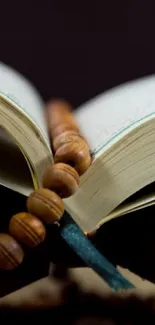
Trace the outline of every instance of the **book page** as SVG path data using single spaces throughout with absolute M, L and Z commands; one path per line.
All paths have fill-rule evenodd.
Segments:
M 144 187 L 135 193 L 126 200 L 115 209 L 107 216 L 103 222 L 106 222 L 106 220 L 110 220 L 116 217 L 124 215 L 150 206 L 155 204 L 155 184 L 154 182 Z
M 87 138 L 92 151 L 96 154 L 104 150 L 105 147 L 112 144 L 118 140 L 118 136 L 128 131 L 129 128 L 134 128 L 146 118 L 151 117 L 155 112 L 155 75 L 124 84 L 110 90 L 96 97 L 80 107 L 75 114 L 81 129 L 85 137 Z
M 25 114 L 29 116 L 38 127 L 41 131 L 45 138 L 47 143 L 49 144 L 49 140 L 48 135 L 46 122 L 44 112 L 44 105 L 43 101 L 34 86 L 15 70 L 2 63 L 0 63 L 0 92 L 4 93 L 10 99 L 16 103 L 23 112 Z
M 0 184 L 24 195 L 27 196 L 33 191 L 34 187 L 30 171 L 24 156 L 18 147 L 13 141 L 9 135 L 1 128 L 0 129 L 0 152 L 1 156 L 0 163 Z

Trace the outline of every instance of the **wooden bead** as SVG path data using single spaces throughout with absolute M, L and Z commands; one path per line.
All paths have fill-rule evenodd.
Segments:
M 74 168 L 66 164 L 62 163 L 59 163 L 55 164 L 51 164 L 46 170 L 44 174 L 43 181 L 43 186 L 52 190 L 59 194 L 62 198 L 66 198 L 74 194 L 77 189 L 78 188 L 80 179 L 78 174 Z
M 66 163 L 67 164 L 71 164 L 75 169 L 78 173 L 80 175 L 84 174 L 87 170 L 89 167 L 91 163 L 91 158 L 89 150 L 86 142 L 82 140 L 81 141 L 72 143 L 72 142 L 67 143 L 58 148 L 56 152 L 54 157 L 55 163 L 62 162 Z
M 24 257 L 24 253 L 23 250 L 16 240 L 10 236 L 11 235 L 1 233 L 0 236 L 0 269 L 9 270 L 15 269 L 17 267 L 22 263 Z
M 49 132 L 50 136 L 51 140 L 52 138 L 52 143 L 56 137 L 63 133 L 68 131 L 73 132 L 77 134 L 80 134 L 78 129 L 76 128 L 75 127 L 75 126 L 70 124 L 67 122 L 65 123 L 59 124 L 58 126 L 54 128 L 50 128 Z
M 42 219 L 45 223 L 50 224 L 55 223 L 53 222 L 59 221 L 62 216 L 64 212 L 64 206 L 63 202 L 59 196 L 55 193 L 54 192 L 49 190 L 50 189 L 41 188 L 31 193 L 27 200 L 27 208 L 29 212 L 33 214 Z
M 53 100 L 48 103 L 46 110 L 48 127 L 49 128 L 50 136 L 52 139 L 52 140 L 57 136 L 65 131 L 72 130 L 73 131 L 79 132 L 79 128 L 73 115 L 71 107 L 66 101 L 62 100 Z
M 85 143 L 87 150 L 88 148 L 88 152 L 89 152 L 89 148 L 87 143 L 85 139 L 79 134 L 75 131 L 67 131 L 62 133 L 56 137 L 55 138 L 53 141 L 53 147 L 54 151 L 57 151 L 58 148 L 65 144 L 70 143 L 79 143 L 83 142 L 84 145 Z
M 46 235 L 46 231 L 44 226 L 42 222 L 37 218 L 29 213 L 23 212 L 24 213 L 19 213 L 15 215 L 11 218 L 9 226 L 9 233 L 19 241 L 24 244 L 28 247 L 35 247 L 39 245 L 40 243 L 44 241 Z

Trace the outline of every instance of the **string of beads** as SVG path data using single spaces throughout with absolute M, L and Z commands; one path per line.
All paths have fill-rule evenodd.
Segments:
M 11 217 L 8 229 L 10 234 L 0 233 L 0 269 L 9 270 L 16 268 L 21 264 L 24 258 L 24 247 L 32 248 L 37 246 L 45 240 L 46 234 L 46 224 L 51 224 L 60 220 L 64 212 L 63 198 L 66 198 L 74 194 L 78 188 L 81 174 L 84 174 L 91 164 L 91 157 L 89 147 L 87 142 L 83 137 L 72 113 L 71 108 L 67 102 L 59 100 L 49 102 L 46 111 L 50 138 L 52 143 L 51 144 L 54 155 L 54 164 L 48 166 L 43 177 L 43 188 L 40 188 L 31 193 L 27 200 L 27 212 L 21 212 Z

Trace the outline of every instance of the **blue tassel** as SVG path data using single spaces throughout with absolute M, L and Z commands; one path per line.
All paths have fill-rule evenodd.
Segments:
M 128 280 L 124 278 L 112 264 L 101 254 L 85 235 L 76 223 L 72 219 L 66 212 L 65 215 L 62 219 L 60 225 L 60 233 L 63 238 L 68 244 L 86 264 L 99 274 L 108 284 L 112 288 L 113 292 L 121 289 L 132 289 L 135 287 Z

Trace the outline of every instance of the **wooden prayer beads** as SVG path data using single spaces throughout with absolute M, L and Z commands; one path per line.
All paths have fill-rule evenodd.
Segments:
M 28 247 L 34 247 L 38 246 L 41 242 L 43 242 L 45 238 L 46 232 L 45 228 L 42 222 L 37 218 L 29 213 L 23 212 L 24 213 L 19 213 L 13 216 L 10 221 L 9 227 L 9 231 L 10 233 L 14 238 Z
M 56 192 L 60 197 L 65 198 L 66 198 L 74 194 L 78 188 L 80 179 L 78 174 L 74 168 L 66 164 L 62 163 L 58 163 L 56 164 L 50 165 L 46 170 L 43 177 L 43 186 L 52 190 Z
M 54 158 L 55 162 L 63 162 L 67 164 L 72 165 L 80 175 L 84 174 L 89 167 L 91 163 L 91 158 L 88 145 L 86 140 L 80 135 L 80 131 L 72 113 L 71 108 L 67 102 L 63 101 L 54 101 L 49 103 L 47 107 L 47 117 L 49 132 L 52 142 L 53 148 L 55 152 Z
M 89 149 L 88 145 L 83 137 L 75 131 L 71 130 L 72 131 L 66 131 L 62 133 L 55 138 L 54 137 L 53 143 L 53 147 L 55 151 L 56 152 L 58 148 L 66 144 L 70 143 L 74 144 L 72 143 L 78 143 L 83 142 L 85 145 L 88 151 L 89 151 Z
M 26 212 L 18 213 L 11 218 L 9 226 L 9 233 L 13 236 L 22 244 L 29 247 L 34 247 L 40 244 L 45 239 L 46 231 L 44 226 L 40 219 L 46 224 L 50 224 L 60 220 L 64 212 L 64 205 L 61 198 L 66 198 L 74 194 L 78 188 L 80 179 L 79 176 L 83 174 L 89 167 L 91 163 L 91 158 L 87 141 L 83 137 L 80 133 L 80 130 L 73 116 L 71 108 L 67 102 L 58 100 L 56 100 L 49 103 L 47 107 L 47 120 L 50 137 L 52 141 L 52 145 L 54 152 L 54 158 L 55 164 L 48 167 L 43 176 L 43 186 L 45 187 L 34 191 L 27 199 L 27 205 L 28 213 Z M 22 261 L 24 257 L 24 253 L 22 248 L 14 238 L 6 234 L 0 234 L 0 269 L 10 270 L 18 266 Z
M 24 252 L 23 250 L 16 240 L 12 237 L 10 235 L 1 233 L 0 236 L 0 268 L 3 269 L 7 270 L 11 270 L 15 268 L 21 264 L 23 260 L 24 256 Z
M 46 110 L 47 116 L 47 120 L 50 136 L 52 139 L 52 141 L 58 136 L 64 132 L 67 131 L 71 131 L 69 130 L 76 131 L 78 134 L 80 131 L 78 125 L 73 116 L 71 107 L 66 101 L 62 100 L 53 100 L 48 103 Z
M 27 202 L 27 207 L 29 212 L 33 214 L 42 219 L 45 223 L 50 224 L 56 222 L 54 221 L 59 221 L 62 216 L 64 212 L 64 206 L 63 202 L 59 196 L 55 193 L 54 192 L 47 189 L 42 188 L 35 191 L 28 197 Z
M 80 176 L 86 172 L 86 171 L 90 165 L 91 161 L 91 158 L 86 146 L 86 144 L 82 141 L 78 143 L 69 143 L 65 144 L 59 148 L 58 149 L 55 154 L 55 163 L 57 163 L 61 161 L 67 164 L 72 164 L 72 165 L 78 173 Z

